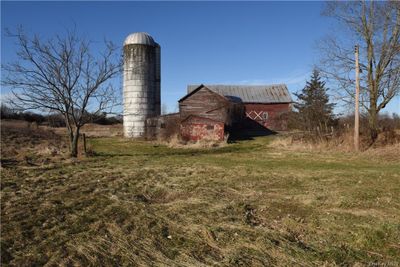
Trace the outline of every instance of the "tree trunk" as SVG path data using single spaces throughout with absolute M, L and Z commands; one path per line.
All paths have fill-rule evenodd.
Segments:
M 375 142 L 378 136 L 378 120 L 377 122 L 378 115 L 376 109 L 370 109 L 369 112 L 369 133 L 372 144 L 373 143 Z
M 368 111 L 369 115 L 368 122 L 369 133 L 371 141 L 371 144 L 375 142 L 378 136 L 378 107 L 377 102 L 378 96 L 377 89 L 376 85 L 373 80 L 369 83 L 370 97 L 370 106 Z
M 78 149 L 79 133 L 80 129 L 81 128 L 77 127 L 74 134 L 73 135 L 73 139 L 71 145 L 71 157 L 72 157 L 76 158 L 78 155 Z
M 74 149 L 74 132 L 69 119 L 66 114 L 64 117 L 68 134 L 69 144 L 70 151 L 70 155 L 73 157 L 76 157 L 77 153 L 77 149 Z M 75 156 L 73 155 L 76 154 Z

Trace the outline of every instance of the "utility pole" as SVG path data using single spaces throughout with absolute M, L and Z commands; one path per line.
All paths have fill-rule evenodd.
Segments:
M 359 67 L 359 47 L 357 44 L 355 47 L 355 80 L 356 84 L 355 101 L 355 114 L 354 133 L 354 145 L 355 151 L 359 151 L 359 94 L 360 90 Z

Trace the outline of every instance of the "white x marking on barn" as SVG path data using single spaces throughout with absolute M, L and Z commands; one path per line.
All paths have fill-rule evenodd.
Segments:
M 249 111 L 251 112 L 246 112 L 246 116 L 254 120 L 260 119 L 258 120 L 263 120 L 262 116 L 260 115 L 262 115 L 262 111 L 258 112 L 254 111 Z M 254 114 L 254 118 L 253 116 Z

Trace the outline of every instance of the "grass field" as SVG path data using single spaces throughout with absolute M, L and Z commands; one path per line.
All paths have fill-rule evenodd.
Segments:
M 1 251 L 3 266 L 147 266 L 337 266 L 398 266 L 400 262 L 400 160 L 396 155 L 323 152 L 316 153 L 276 148 L 270 145 L 272 137 L 265 137 L 211 149 L 176 149 L 151 143 L 114 138 L 91 139 L 90 144 L 97 155 L 75 161 L 63 161 L 35 166 L 7 166 L 2 169 L 1 190 L 1 218 L 2 222 Z

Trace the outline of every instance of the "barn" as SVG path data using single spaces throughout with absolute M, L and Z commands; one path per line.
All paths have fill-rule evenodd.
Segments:
M 244 116 L 244 108 L 242 104 L 239 100 L 219 94 L 203 85 L 200 85 L 178 101 L 179 105 L 179 112 L 182 123 L 181 124 L 181 137 L 186 140 L 196 141 L 202 139 L 219 140 L 223 140 L 226 132 L 233 128 L 243 120 Z
M 246 117 L 252 121 L 254 121 L 266 128 L 277 131 L 286 129 L 286 121 L 281 118 L 282 113 L 290 112 L 292 100 L 286 84 L 278 84 L 276 85 L 200 85 L 205 87 L 219 95 L 224 96 L 227 98 L 243 104 Z M 189 85 L 187 89 L 188 95 L 200 87 L 199 85 Z
M 225 134 L 225 126 L 222 121 L 218 121 L 211 119 L 194 115 L 189 115 L 188 117 L 181 121 L 180 128 L 180 134 L 182 139 L 185 140 L 195 141 L 204 140 L 215 140 L 220 141 L 224 140 Z
M 274 131 L 285 130 L 287 123 L 282 114 L 289 112 L 291 108 L 292 99 L 286 85 L 282 84 L 278 85 L 259 85 L 255 86 L 241 85 L 189 85 L 187 88 L 187 94 L 178 101 L 179 105 L 179 113 L 148 119 L 147 122 L 148 127 L 153 133 L 153 137 L 160 136 L 172 125 L 172 129 L 176 124 L 181 138 L 188 141 L 209 140 L 223 140 L 227 134 L 237 134 L 253 132 L 264 133 Z

